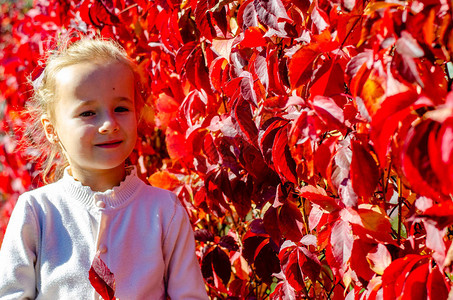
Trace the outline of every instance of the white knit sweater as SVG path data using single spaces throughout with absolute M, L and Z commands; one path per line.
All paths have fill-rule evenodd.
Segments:
M 114 274 L 116 285 L 116 297 L 122 300 L 139 299 L 165 299 L 168 294 L 172 300 L 181 299 L 208 299 L 198 263 L 196 259 L 193 234 L 186 212 L 173 193 L 146 185 L 137 177 L 134 169 L 131 174 L 117 187 L 105 192 L 96 192 L 76 181 L 66 172 L 63 178 L 57 182 L 23 194 L 19 199 L 11 217 L 0 252 L 0 299 L 93 299 L 98 297 L 88 279 L 88 273 L 95 254 L 99 249 L 102 259 Z

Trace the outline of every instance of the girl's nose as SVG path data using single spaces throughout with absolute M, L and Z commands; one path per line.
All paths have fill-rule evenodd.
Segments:
M 118 122 L 117 122 L 115 118 L 111 116 L 107 116 L 103 121 L 101 126 L 99 128 L 99 133 L 104 134 L 115 132 L 119 130 Z

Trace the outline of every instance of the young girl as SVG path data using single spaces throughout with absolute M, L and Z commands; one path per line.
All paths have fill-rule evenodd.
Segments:
M 137 134 L 137 112 L 139 93 L 135 86 L 137 76 L 135 65 L 119 47 L 112 42 L 99 39 L 90 40 L 85 38 L 49 57 L 39 83 L 35 87 L 34 101 L 40 113 L 38 120 L 52 149 L 48 159 L 55 159 L 59 150 L 66 165 L 61 180 L 21 195 L 13 212 L 0 251 L 0 299 L 99 299 L 89 280 L 89 270 L 97 254 L 114 275 L 116 286 L 115 297 L 125 300 L 134 299 L 208 299 L 195 253 L 193 233 L 185 211 L 173 193 L 144 184 L 137 176 L 135 168 L 126 166 L 125 162 L 135 146 Z

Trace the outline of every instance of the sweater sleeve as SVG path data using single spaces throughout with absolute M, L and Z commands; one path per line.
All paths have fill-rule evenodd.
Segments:
M 2 245 L 0 251 L 0 299 L 4 300 L 11 299 L 35 299 L 36 295 L 36 281 L 35 264 L 37 259 L 38 243 L 40 232 L 35 212 L 25 198 L 21 196 L 15 206 L 7 227 Z
M 202 277 L 200 267 L 195 255 L 195 242 L 192 229 L 186 211 L 180 203 L 178 199 L 174 199 L 175 203 L 174 205 L 175 209 L 174 214 L 164 239 L 163 248 L 164 257 L 166 268 L 166 273 L 165 278 L 167 285 L 167 294 L 172 300 L 185 299 L 208 299 L 205 286 Z

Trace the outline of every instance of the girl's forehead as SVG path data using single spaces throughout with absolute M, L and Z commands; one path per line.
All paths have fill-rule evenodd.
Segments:
M 94 63 L 81 63 L 68 66 L 61 69 L 56 75 L 57 90 L 60 88 L 87 88 L 92 87 L 94 89 L 100 85 L 116 85 L 121 84 L 133 88 L 133 73 L 130 67 L 122 63 L 116 62 L 113 62 L 104 64 Z
M 112 79 L 133 76 L 133 73 L 131 68 L 123 63 L 115 61 L 109 62 L 84 62 L 67 66 L 62 68 L 56 75 L 57 79 L 61 82 L 71 79 L 71 81 L 77 80 L 78 82 L 82 83 L 86 80 L 96 80 L 108 78 Z
M 135 88 L 133 72 L 130 67 L 122 63 L 115 62 L 106 64 L 90 63 L 82 63 L 69 66 L 64 68 L 59 71 L 56 77 L 55 95 L 59 102 L 66 102 L 71 99 L 86 100 L 90 100 L 102 98 L 126 98 L 133 101 Z

